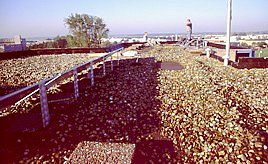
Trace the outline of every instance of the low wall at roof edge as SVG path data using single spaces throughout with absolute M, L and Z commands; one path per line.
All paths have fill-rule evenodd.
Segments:
M 225 49 L 225 45 L 223 44 L 219 44 L 211 42 L 208 42 L 207 45 L 208 46 L 214 47 L 220 49 Z M 249 48 L 238 46 L 232 46 L 231 44 L 230 49 L 247 49 Z
M 20 51 L 12 52 L 8 52 L 0 53 L 0 60 L 3 60 L 16 58 L 32 56 L 41 55 L 58 54 L 65 54 L 82 53 L 104 53 L 106 52 L 106 48 L 62 48 L 64 49 L 58 48 L 52 49 L 37 49 Z
M 246 52 L 243 53 L 239 52 L 238 54 L 238 50 L 244 51 L 242 50 L 245 49 L 249 49 L 245 47 L 235 46 L 231 46 L 231 57 L 228 63 L 232 66 L 239 69 L 243 69 L 262 68 L 268 68 L 268 58 L 258 58 L 250 57 L 249 58 L 250 54 Z M 210 56 L 222 62 L 224 61 L 222 57 L 223 56 L 225 55 L 225 52 L 224 52 L 218 51 L 220 52 L 216 52 L 216 54 L 211 54 Z M 223 50 L 224 48 L 225 50 L 225 45 L 209 42 L 208 41 L 208 46 Z
M 229 60 L 228 64 L 236 68 L 240 69 L 244 69 L 247 68 L 245 69 L 262 68 L 268 68 L 268 58 L 259 58 L 243 57 L 239 57 L 238 60 L 238 62 L 233 61 Z M 211 54 L 210 57 L 213 58 L 214 58 L 222 62 L 225 60 L 222 57 L 215 54 Z
M 0 60 L 3 60 L 15 58 L 32 56 L 39 55 L 59 54 L 64 54 L 83 53 L 103 53 L 110 52 L 116 49 L 121 48 L 127 48 L 133 45 L 138 44 L 143 44 L 146 42 L 134 42 L 132 43 L 122 43 L 105 47 L 95 48 L 54 48 L 38 49 L 28 50 L 12 52 L 8 52 L 0 53 Z M 169 41 L 168 42 L 164 42 L 161 44 L 174 44 L 174 42 Z
M 249 69 L 256 68 L 268 68 L 268 58 L 255 58 L 245 57 L 241 57 L 238 59 L 237 66 L 236 68 L 240 68 L 241 69 L 245 68 Z

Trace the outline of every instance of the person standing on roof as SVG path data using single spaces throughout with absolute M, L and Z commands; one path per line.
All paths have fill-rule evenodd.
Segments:
M 148 42 L 148 33 L 146 31 L 143 36 L 143 40 L 144 42 Z
M 190 40 L 191 40 L 192 30 L 192 24 L 190 19 L 187 19 L 186 27 L 187 31 L 187 39 Z

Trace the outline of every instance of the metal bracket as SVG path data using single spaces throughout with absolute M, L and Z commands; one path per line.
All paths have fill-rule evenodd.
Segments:
M 120 60 L 119 56 L 119 52 L 117 52 L 117 66 L 119 66 Z
M 91 80 L 91 86 L 94 86 L 94 75 L 93 64 L 94 63 L 90 62 L 90 66 L 88 70 L 88 78 L 92 79 Z
M 46 90 L 45 81 L 42 81 L 39 85 L 40 98 L 41 108 L 42 117 L 43 127 L 49 126 L 48 125 L 50 122 L 50 116 L 49 114 L 48 103 Z
M 110 58 L 111 62 L 111 71 L 113 71 L 113 61 L 112 54 Z
M 75 69 L 73 70 L 74 82 L 74 92 L 75 98 L 76 100 L 79 96 L 78 80 L 77 70 Z
M 107 75 L 106 74 L 106 69 L 105 62 L 105 58 L 103 56 L 103 76 Z

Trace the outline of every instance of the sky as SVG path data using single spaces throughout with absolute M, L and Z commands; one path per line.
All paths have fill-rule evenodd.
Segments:
M 63 20 L 74 13 L 93 15 L 102 18 L 110 30 L 110 35 L 127 34 L 141 34 L 146 31 L 149 33 L 186 33 L 185 23 L 187 18 L 190 18 L 193 24 L 193 32 L 226 32 L 227 0 L 0 0 L 0 38 L 7 37 L 12 37 L 19 34 L 23 37 L 50 37 L 60 35 L 67 35 L 69 31 Z M 233 0 L 233 9 L 232 32 L 268 31 L 268 0 Z

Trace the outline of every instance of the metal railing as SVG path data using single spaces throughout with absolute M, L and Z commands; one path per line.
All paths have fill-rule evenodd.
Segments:
M 0 111 L 2 111 L 7 108 L 15 104 L 18 104 L 30 97 L 39 92 L 40 94 L 40 99 L 41 109 L 42 115 L 43 127 L 45 127 L 49 124 L 50 120 L 49 109 L 48 110 L 47 90 L 53 86 L 66 79 L 73 77 L 74 81 L 74 96 L 76 100 L 79 96 L 78 81 L 78 73 L 82 71 L 87 70 L 87 77 L 91 79 L 91 81 L 90 85 L 94 87 L 94 65 L 101 62 L 103 63 L 103 74 L 105 77 L 106 73 L 106 69 L 105 62 L 109 57 L 111 62 L 110 67 L 112 72 L 113 70 L 113 54 L 117 53 L 117 65 L 119 65 L 120 58 L 118 52 L 122 50 L 124 48 L 121 46 L 114 46 L 109 49 L 110 52 L 102 56 L 95 59 L 93 59 L 88 62 L 78 66 L 72 68 L 62 73 L 58 74 L 53 77 L 47 78 L 43 80 L 32 85 L 26 87 L 14 92 L 4 96 L 0 97 Z
M 191 38 L 191 40 L 190 40 L 186 38 L 182 38 L 181 42 L 180 44 L 184 47 L 194 47 L 198 48 L 207 47 L 208 42 L 201 38 Z

